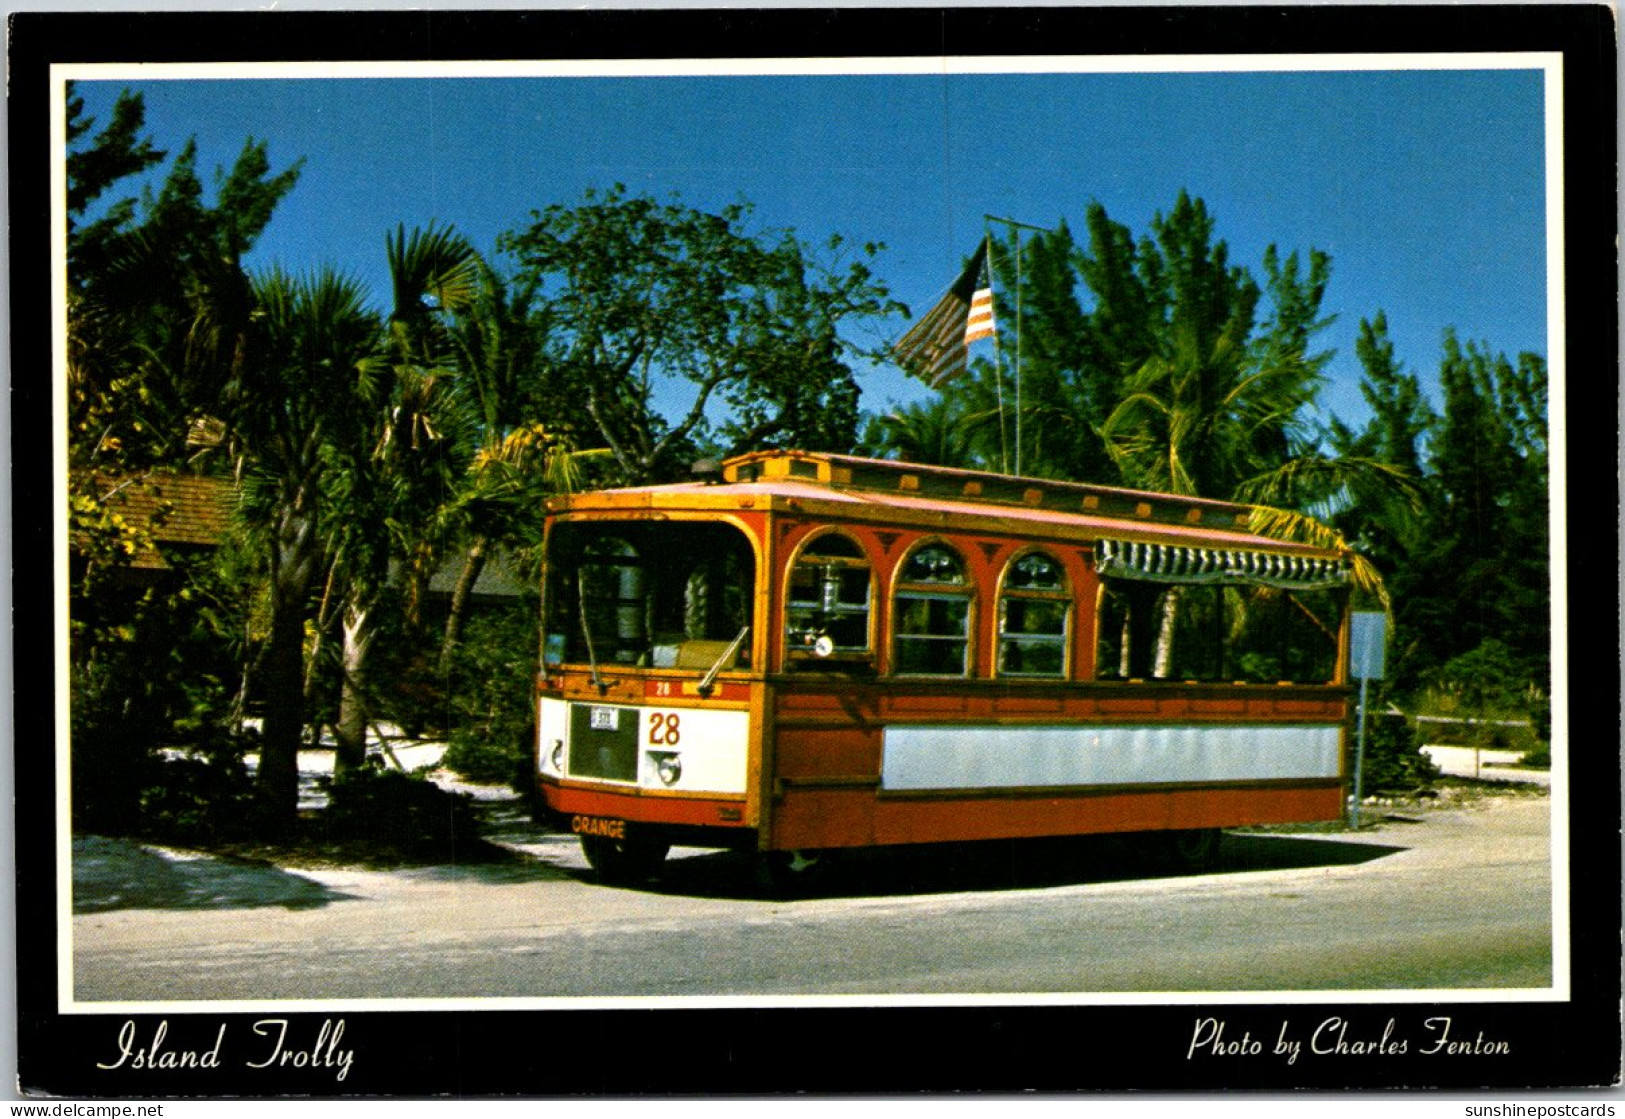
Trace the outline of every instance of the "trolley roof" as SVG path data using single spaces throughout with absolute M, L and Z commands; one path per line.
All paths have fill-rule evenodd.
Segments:
M 763 511 L 836 520 L 924 525 L 941 530 L 1004 532 L 1083 539 L 1112 539 L 1251 550 L 1317 557 L 1339 557 L 1338 552 L 1261 536 L 1248 531 L 1253 507 L 1209 499 L 826 453 L 763 450 L 723 461 L 719 480 L 603 490 L 558 496 L 547 501 L 549 513 L 630 513 L 636 511 Z

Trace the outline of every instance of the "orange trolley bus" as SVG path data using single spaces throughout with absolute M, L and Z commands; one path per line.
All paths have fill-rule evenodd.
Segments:
M 606 881 L 646 878 L 674 845 L 751 848 L 779 876 L 837 849 L 948 841 L 1156 831 L 1190 863 L 1210 860 L 1221 827 L 1337 819 L 1344 808 L 1350 688 L 1345 684 L 1350 555 L 1250 534 L 1248 506 L 1187 497 L 818 453 L 775 450 L 730 458 L 709 480 L 565 495 L 549 501 L 535 771 L 544 809 L 579 835 L 589 863 Z

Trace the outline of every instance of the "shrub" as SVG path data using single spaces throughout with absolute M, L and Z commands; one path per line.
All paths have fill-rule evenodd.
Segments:
M 116 718 L 117 711 L 104 710 L 106 695 L 97 688 L 80 685 L 80 673 L 75 673 L 70 719 L 71 816 L 73 829 L 80 833 L 127 834 L 137 829 L 140 819 L 140 791 L 151 756 L 151 739 L 134 721 L 124 722 Z
M 216 814 L 204 805 L 224 797 L 222 823 L 233 815 L 230 766 L 240 765 L 241 745 L 228 735 L 234 687 L 240 676 L 243 633 L 238 613 L 239 597 L 207 558 L 168 555 L 169 569 L 159 574 L 91 568 L 74 588 L 70 606 L 70 756 L 74 829 L 112 834 L 164 834 L 166 821 L 190 835 Z M 179 748 L 209 757 L 217 772 L 207 774 L 164 761 L 160 748 Z M 167 799 L 152 792 L 172 777 L 186 786 Z
M 1457 656 L 1428 675 L 1423 708 L 1427 714 L 1454 720 L 1430 725 L 1431 740 L 1445 744 L 1502 749 L 1532 749 L 1549 737 L 1550 705 L 1544 686 L 1533 668 L 1500 642 L 1490 639 L 1468 653 Z M 1527 719 L 1529 725 L 1516 725 Z
M 244 742 L 221 734 L 207 742 L 191 742 L 186 753 L 156 751 L 153 727 L 76 719 L 71 756 L 73 792 L 73 827 L 77 832 L 136 836 L 185 844 L 235 840 L 247 836 L 256 818 L 257 806 L 252 782 L 242 761 Z
M 1543 744 L 1535 749 L 1524 753 L 1519 760 L 1519 764 L 1531 768 L 1550 768 L 1551 762 L 1551 753 L 1548 745 Z
M 453 718 L 444 765 L 472 781 L 508 783 L 524 792 L 530 761 L 534 728 L 534 680 L 538 637 L 535 604 L 527 600 L 519 605 L 486 611 L 470 618 L 463 641 L 454 653 L 447 702 Z
M 367 767 L 328 782 L 329 802 L 313 825 L 318 839 L 340 844 L 364 842 L 372 853 L 414 859 L 441 859 L 455 856 L 460 848 L 471 848 L 480 842 L 477 817 L 471 796 L 446 791 L 421 776 Z
M 1430 785 L 1439 776 L 1439 770 L 1420 749 L 1420 737 L 1403 715 L 1382 711 L 1367 714 L 1362 787 L 1363 794 L 1403 792 L 1412 792 Z
M 258 808 L 252 782 L 240 758 L 187 757 L 151 759 L 140 785 L 138 834 L 152 838 L 193 845 L 244 839 L 250 836 Z

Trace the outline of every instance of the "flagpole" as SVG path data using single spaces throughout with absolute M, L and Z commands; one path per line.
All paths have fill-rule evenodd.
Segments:
M 1023 425 L 1022 364 L 1022 260 L 1023 254 L 1018 235 L 1015 250 L 1017 277 L 1017 324 L 1016 347 L 1016 438 L 1015 471 L 1018 476 L 1022 473 Z
M 983 240 L 948 291 L 891 348 L 901 366 L 939 391 L 945 383 L 969 371 L 969 347 L 973 342 L 992 336 L 995 344 L 995 388 L 1000 432 L 1001 472 L 1009 473 L 1009 454 L 1003 390 L 1002 345 L 998 337 L 991 262 L 992 244 L 991 232 L 985 221 Z M 1017 462 L 1020 463 L 1020 350 L 1018 337 L 1018 377 Z
M 995 356 L 995 381 L 1001 456 L 1000 469 L 1002 473 L 1009 473 L 1009 460 L 1004 401 L 1002 387 L 1002 348 L 999 334 L 995 330 L 993 337 Z M 984 246 L 986 254 L 989 283 L 991 285 L 993 273 L 991 234 L 984 222 Z
M 1015 252 L 1017 278 L 1016 289 L 1016 406 L 1015 429 L 1016 440 L 1015 471 L 1019 476 L 1022 470 L 1023 428 L 1022 351 L 1023 295 L 1022 248 L 1017 234 Z M 1056 230 L 1037 226 L 990 214 L 984 214 L 984 227 L 988 223 L 997 222 L 1016 229 L 1022 229 L 1043 233 L 1055 233 Z M 1001 442 L 1003 435 L 1003 418 L 1001 405 Z M 996 356 L 998 352 L 998 338 L 995 334 Z

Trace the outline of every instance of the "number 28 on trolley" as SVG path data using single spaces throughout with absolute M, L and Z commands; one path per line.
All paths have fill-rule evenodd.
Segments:
M 742 848 L 796 867 L 842 849 L 936 842 L 1110 833 L 1154 833 L 1196 863 L 1211 857 L 1220 828 L 1337 819 L 1343 810 L 1348 758 L 1347 612 L 1353 556 L 1251 533 L 1251 507 L 1188 497 L 826 454 L 780 451 L 733 457 L 706 481 L 570 494 L 548 502 L 535 773 L 544 810 L 580 836 L 588 860 L 604 879 L 636 879 L 654 873 L 672 845 Z

